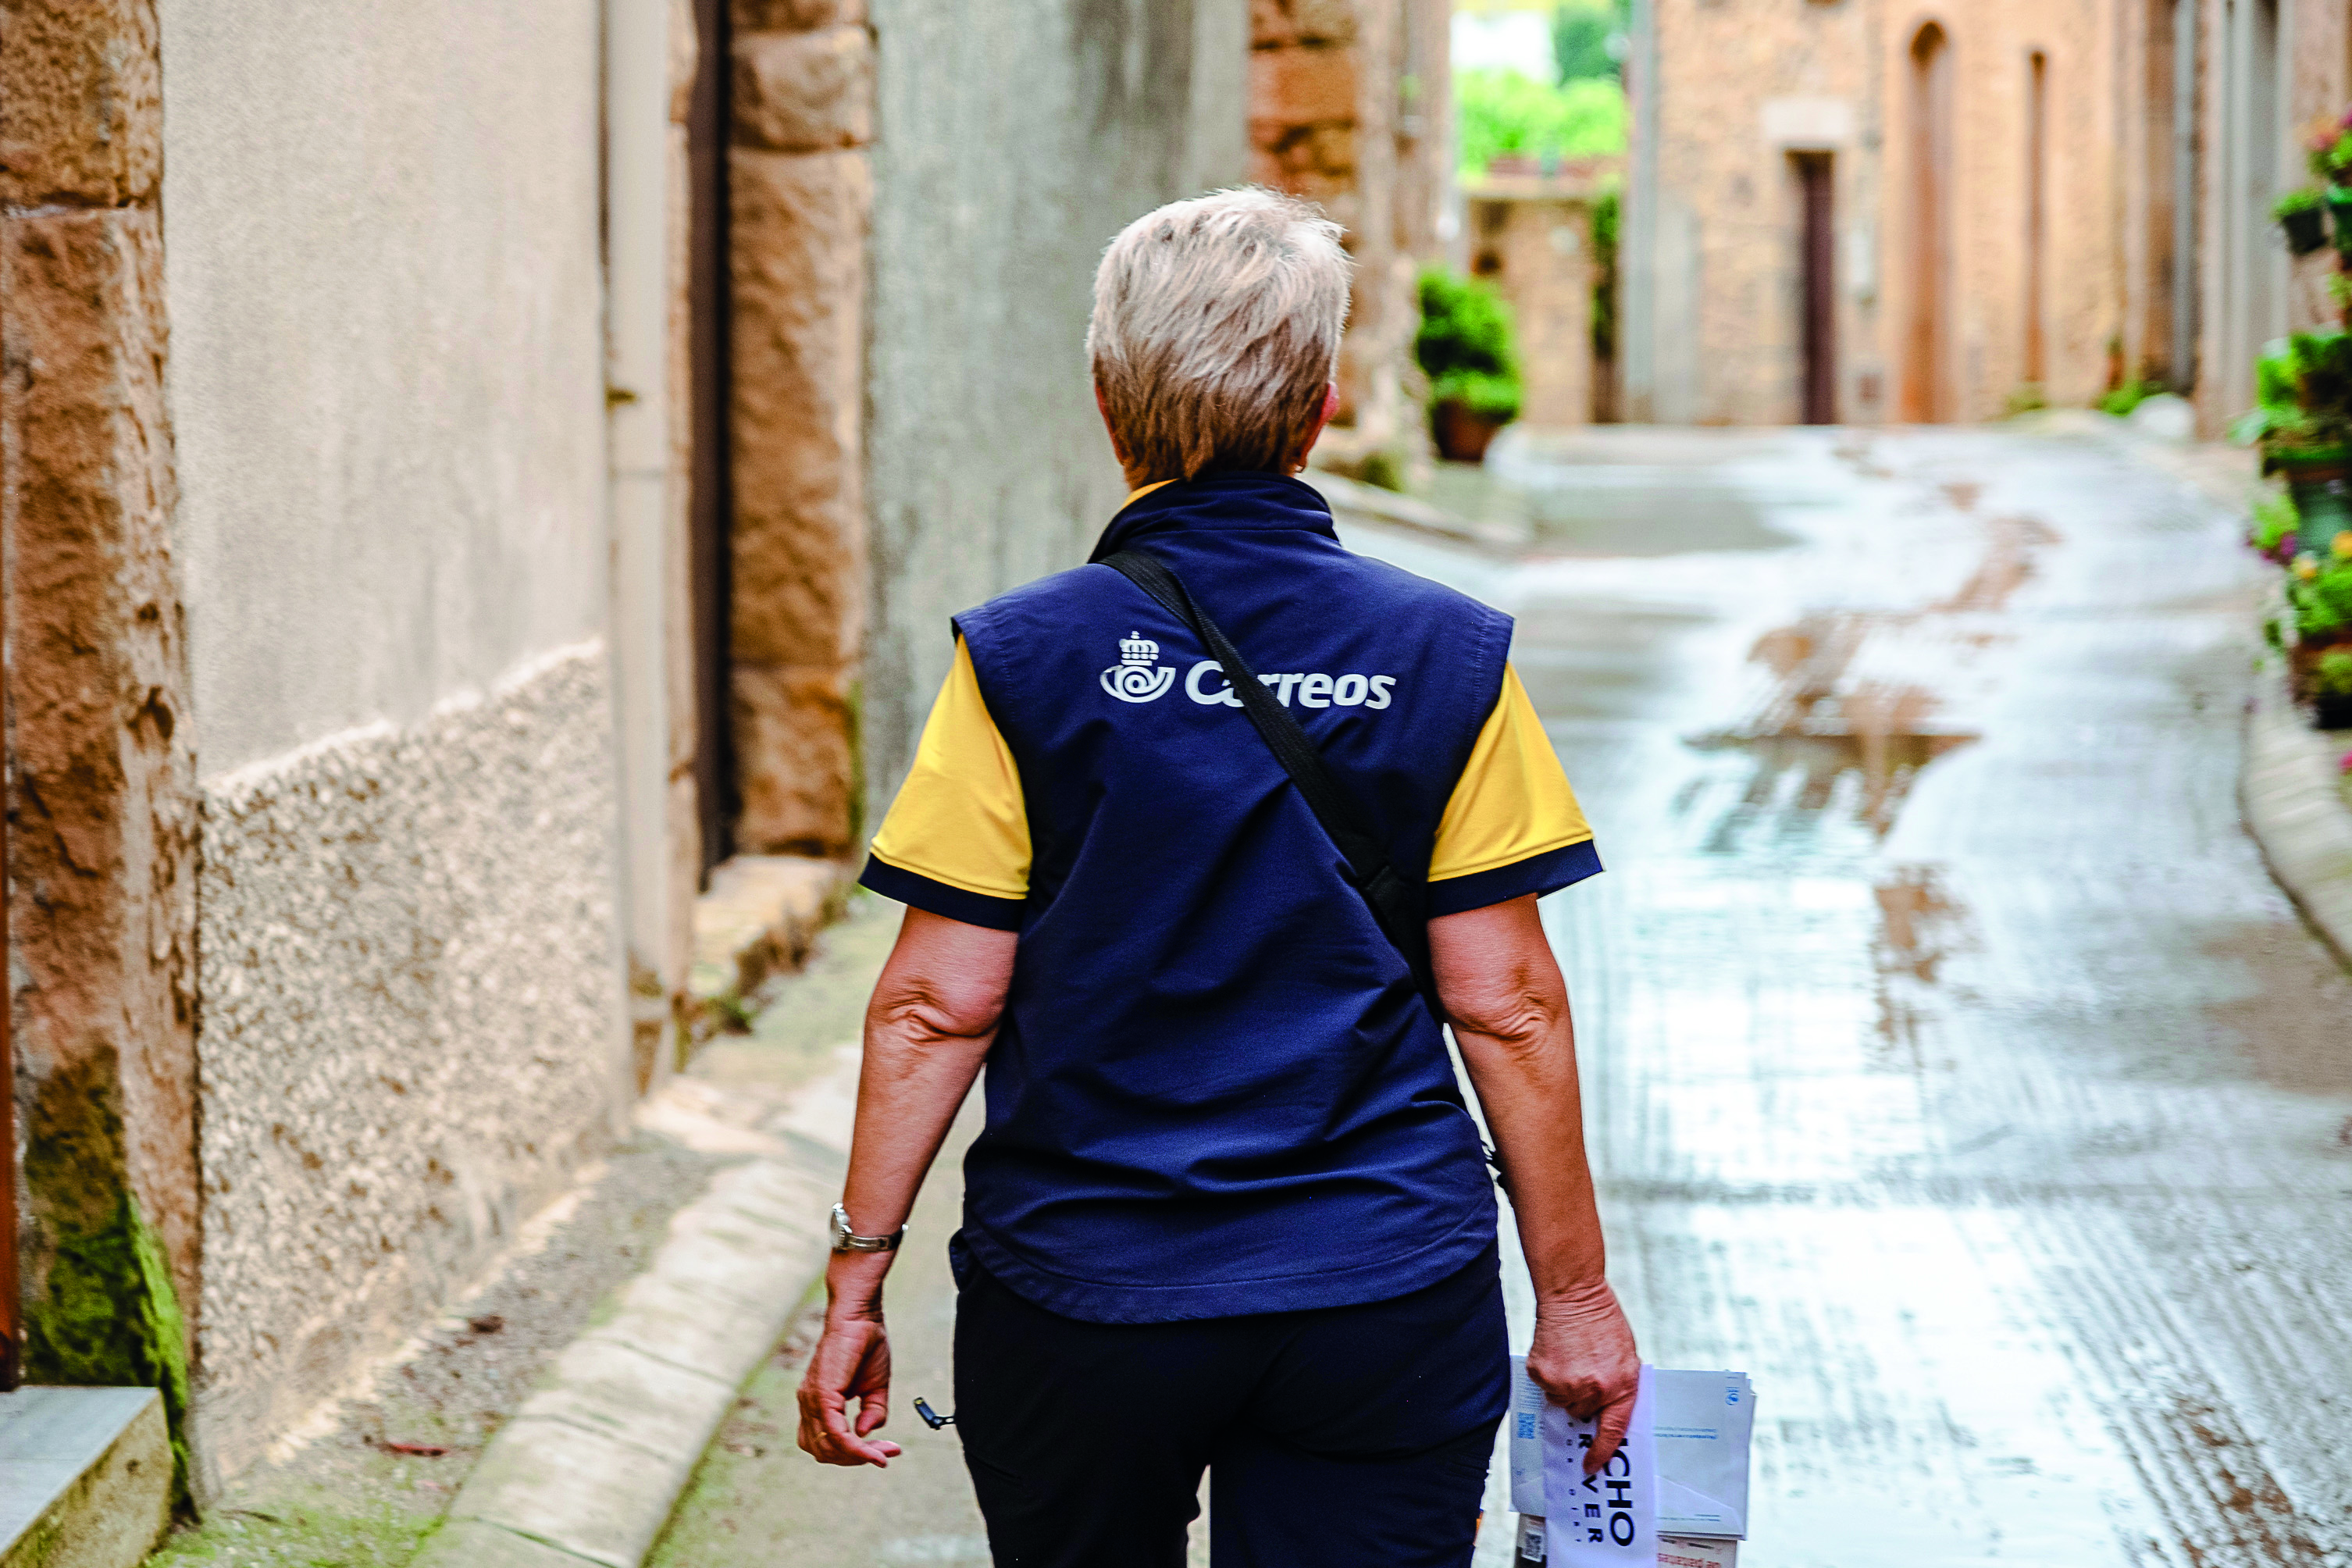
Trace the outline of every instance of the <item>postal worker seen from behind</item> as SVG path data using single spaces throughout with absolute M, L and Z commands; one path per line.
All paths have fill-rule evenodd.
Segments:
M 1099 267 L 1088 342 L 1097 397 L 1133 490 L 1086 565 L 1029 584 L 956 618 L 954 664 L 862 879 L 908 910 L 868 1012 L 856 1134 L 828 1277 L 830 1309 L 801 1393 L 801 1445 L 824 1463 L 885 1465 L 889 1366 L 882 1284 L 920 1183 L 974 1077 L 985 1069 L 985 1126 L 966 1155 L 963 1224 L 953 1238 L 957 1426 L 997 1563 L 1034 1568 L 1180 1568 L 1204 1468 L 1218 1568 L 1458 1568 L 1468 1563 L 1507 1371 L 1492 1173 L 1444 1044 L 1450 1023 L 1494 1135 L 1539 1306 L 1528 1368 L 1558 1403 L 1604 1423 L 1597 1466 L 1629 1417 L 1639 1374 L 1633 1339 L 1610 1289 L 1583 1144 L 1568 1000 L 1535 903 L 1601 868 L 1590 831 L 1508 658 L 1510 619 L 1454 592 L 1343 549 L 1319 492 L 1294 477 L 1330 414 L 1349 282 L 1339 229 L 1307 204 L 1244 189 L 1164 206 L 1118 235 Z

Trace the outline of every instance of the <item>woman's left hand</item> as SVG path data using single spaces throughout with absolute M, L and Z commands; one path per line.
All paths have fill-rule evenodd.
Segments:
M 1587 1474 L 1597 1473 L 1615 1455 L 1628 1430 L 1639 1385 L 1641 1363 L 1633 1331 L 1609 1285 L 1601 1281 L 1557 1299 L 1538 1301 L 1536 1333 L 1527 1360 L 1528 1372 L 1553 1401 L 1579 1418 L 1597 1420 L 1594 1442 L 1584 1461 Z

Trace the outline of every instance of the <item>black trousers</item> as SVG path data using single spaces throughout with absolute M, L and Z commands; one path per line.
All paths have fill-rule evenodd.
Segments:
M 954 1349 L 958 1426 L 998 1568 L 1182 1568 L 1202 1469 L 1211 1475 L 1211 1555 L 1217 1568 L 1467 1568 L 1496 1428 L 1507 1401 L 1507 1359 L 1498 1269 L 1492 1254 L 1450 1279 L 1406 1297 L 1348 1308 L 1182 1322 L 1113 1326 L 1068 1320 L 1034 1306 L 978 1268 L 970 1270 L 959 1304 Z

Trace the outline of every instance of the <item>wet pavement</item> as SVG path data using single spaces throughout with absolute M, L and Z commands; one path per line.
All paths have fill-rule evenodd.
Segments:
M 1506 442 L 1485 484 L 1448 474 L 1449 502 L 1525 520 L 1529 558 L 1507 563 L 1385 533 L 1351 542 L 1494 600 L 1520 617 L 1515 658 L 1597 827 L 1609 872 L 1550 901 L 1547 914 L 1572 987 L 1614 1274 L 1653 1362 L 1750 1371 L 1759 1399 L 1750 1568 L 2352 1564 L 2352 987 L 2273 884 L 2238 820 L 2238 721 L 2252 660 L 2254 579 L 2228 517 L 2098 441 L 1975 431 L 1893 434 L 1618 432 Z M 893 1280 L 906 1464 L 887 1475 L 820 1473 L 789 1447 L 790 1351 L 756 1384 L 657 1562 L 841 1564 L 986 1562 L 950 1437 L 914 1426 L 904 1399 L 946 1386 L 947 1280 L 927 1243 Z M 952 1165 L 927 1192 L 919 1235 L 952 1224 Z M 1480 1563 L 1509 1561 L 1497 1529 Z

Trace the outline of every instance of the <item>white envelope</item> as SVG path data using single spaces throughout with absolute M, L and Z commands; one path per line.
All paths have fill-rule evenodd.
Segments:
M 1662 1533 L 1688 1537 L 1744 1538 L 1747 1532 L 1749 1447 L 1753 1426 L 1754 1394 L 1745 1373 L 1653 1369 L 1657 1476 L 1657 1527 Z M 1506 1417 L 1513 1510 L 1539 1517 L 1546 1515 L 1541 1416 L 1547 1396 L 1525 1372 L 1524 1357 L 1513 1357 L 1512 1402 Z
M 1658 1521 L 1661 1533 L 1681 1536 L 1745 1538 L 1748 1503 L 1749 1452 L 1755 1405 L 1746 1373 L 1683 1371 L 1656 1373 L 1654 1428 L 1659 1479 Z

